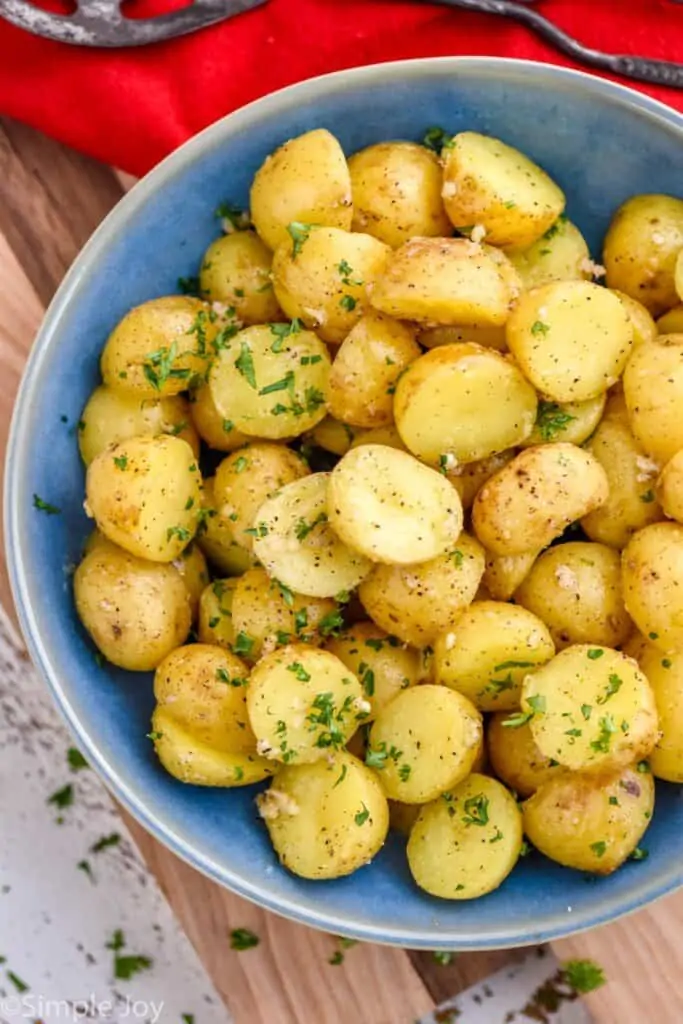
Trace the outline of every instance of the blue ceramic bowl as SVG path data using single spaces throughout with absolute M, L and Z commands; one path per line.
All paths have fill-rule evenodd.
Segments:
M 30 651 L 82 749 L 119 800 L 163 843 L 211 878 L 267 908 L 334 933 L 411 947 L 467 949 L 512 946 L 550 939 L 611 920 L 677 887 L 683 880 L 680 844 L 683 833 L 683 790 L 659 784 L 655 817 L 646 838 L 649 860 L 628 864 L 613 876 L 595 881 L 534 855 L 522 861 L 500 890 L 472 903 L 450 903 L 424 895 L 411 883 L 401 839 L 393 835 L 374 863 L 346 879 L 313 883 L 296 878 L 280 867 L 254 810 L 253 789 L 222 791 L 181 785 L 160 769 L 146 735 L 153 702 L 150 678 L 99 667 L 73 609 L 69 568 L 77 559 L 89 527 L 82 509 L 84 475 L 73 430 L 85 402 L 98 380 L 98 358 L 108 332 L 132 305 L 176 290 L 177 277 L 195 273 L 201 253 L 216 234 L 215 208 L 222 199 L 246 205 L 250 180 L 267 153 L 291 136 L 322 125 L 335 133 L 348 153 L 386 138 L 420 139 L 428 125 L 444 125 L 450 132 L 470 128 L 504 138 L 542 164 L 566 190 L 570 212 L 598 257 L 610 214 L 634 192 L 681 192 L 683 117 L 632 91 L 583 74 L 526 62 L 473 58 L 447 58 L 380 65 L 339 73 L 297 85 L 250 105 L 204 131 L 163 162 L 121 201 L 82 251 L 52 303 L 31 355 L 14 415 L 6 483 L 7 548 L 16 603 Z M 31 507 L 34 493 L 63 510 L 50 516 Z

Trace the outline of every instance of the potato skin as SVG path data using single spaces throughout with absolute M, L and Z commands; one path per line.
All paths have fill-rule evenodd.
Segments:
M 526 577 L 539 554 L 536 550 L 520 553 L 522 554 L 497 556 L 488 554 L 484 574 L 482 578 L 482 585 L 493 600 L 508 601 Z
M 169 434 L 180 437 L 189 444 L 195 455 L 199 455 L 199 438 L 193 424 L 189 405 L 183 397 L 177 396 L 159 399 L 145 399 L 133 394 L 100 385 L 91 394 L 82 413 L 78 426 L 78 440 L 80 453 L 87 467 L 97 455 L 111 445 L 139 435 Z
M 595 776 L 576 773 L 566 773 L 543 784 L 522 806 L 524 831 L 535 848 L 551 859 L 568 867 L 606 876 L 620 867 L 637 846 L 648 826 L 654 807 L 655 796 L 654 783 L 650 774 L 637 772 L 631 767 L 625 767 L 620 772 Z
M 74 597 L 78 616 L 99 649 L 111 663 L 131 671 L 147 671 L 156 667 L 172 649 L 184 643 L 191 627 L 191 613 L 188 593 L 180 574 L 172 565 L 142 560 L 106 541 L 97 545 L 83 558 L 74 575 Z
M 268 156 L 254 176 L 250 194 L 250 208 L 252 220 L 257 233 L 269 248 L 273 250 L 285 241 L 293 241 L 287 231 L 288 225 L 293 222 L 324 225 L 350 230 L 352 217 L 352 198 L 350 177 L 344 154 L 339 143 L 331 133 L 324 129 L 316 129 L 289 140 Z
M 476 772 L 440 798 L 422 808 L 411 830 L 407 848 L 408 863 L 416 885 L 433 895 L 445 899 L 465 900 L 477 898 L 497 888 L 511 872 L 518 859 L 522 842 L 522 817 L 514 798 L 499 781 Z
M 618 289 L 640 302 L 656 317 L 676 305 L 679 299 L 675 286 L 674 277 L 677 254 L 683 246 L 683 200 L 669 196 L 654 194 L 632 196 L 618 209 L 611 222 L 604 243 L 603 261 L 607 272 L 607 284 L 609 288 Z
M 390 825 L 387 800 L 374 773 L 349 752 L 340 751 L 312 764 L 288 765 L 281 769 L 268 790 L 257 797 L 257 803 L 280 861 L 293 874 L 312 879 L 326 879 L 347 876 L 368 863 L 381 849 Z
M 658 333 L 658 327 L 650 313 L 640 301 L 616 289 L 610 289 L 620 300 L 625 308 L 633 330 L 633 347 L 635 348 L 644 343 L 655 341 Z M 659 333 L 668 333 L 665 331 L 660 331 Z M 677 328 L 672 328 L 673 332 Z
M 545 547 L 571 523 L 606 502 L 608 494 L 607 477 L 600 463 L 589 453 L 571 444 L 555 443 L 524 450 L 486 482 L 477 495 L 473 506 L 472 521 L 476 535 L 487 550 L 497 555 L 515 555 Z
M 337 636 L 329 639 L 324 648 L 337 657 L 360 680 L 365 696 L 372 708 L 364 722 L 369 723 L 401 691 L 417 684 L 420 678 L 420 653 L 401 643 L 395 636 L 390 635 L 370 621 L 362 621 L 352 625 Z
M 394 414 L 398 430 L 407 447 L 420 459 L 435 467 L 450 460 L 455 466 L 483 459 L 520 444 L 533 431 L 537 410 L 537 394 L 516 366 L 498 353 L 472 343 L 439 346 L 416 359 L 402 375 L 396 387 Z
M 86 482 L 86 509 L 104 535 L 132 554 L 157 562 L 169 562 L 179 557 L 196 532 L 201 501 L 201 479 L 195 455 L 189 445 L 182 439 L 168 435 L 148 436 L 144 435 L 126 440 L 101 452 L 88 467 Z
M 214 490 L 214 477 L 203 480 L 202 499 L 202 527 L 196 534 L 198 544 L 209 561 L 225 576 L 238 575 L 246 571 L 253 563 L 254 559 L 250 552 L 236 542 L 234 535 L 234 522 L 227 516 L 223 516 L 217 506 Z
M 448 216 L 456 229 L 463 231 L 473 225 L 480 225 L 486 230 L 486 239 L 489 244 L 502 247 L 526 248 L 539 239 L 555 222 L 564 209 L 565 197 L 561 190 L 543 170 L 525 155 L 498 139 L 470 131 L 458 133 L 445 151 L 443 198 Z
M 560 774 L 564 773 L 568 770 L 552 759 L 544 756 L 535 744 L 529 723 L 516 728 L 506 727 L 504 723 L 510 718 L 508 712 L 497 712 L 490 717 L 487 733 L 487 747 L 489 759 L 494 773 L 502 782 L 524 798 L 531 796 L 541 785 Z
M 186 547 L 178 558 L 173 561 L 173 565 L 179 573 L 186 587 L 190 604 L 193 622 L 197 619 L 201 596 L 209 580 L 209 575 L 206 560 L 201 548 L 193 541 Z
M 569 542 L 551 548 L 541 554 L 520 586 L 515 593 L 515 602 L 539 617 L 549 628 L 558 650 L 575 643 L 592 643 L 609 647 L 617 647 L 624 643 L 633 629 L 633 624 L 626 610 L 622 594 L 620 557 L 618 552 L 602 544 L 581 542 Z
M 235 317 L 244 324 L 264 323 L 281 319 L 282 314 L 273 290 L 270 277 L 272 254 L 264 243 L 252 230 L 232 232 L 217 239 L 206 249 L 200 268 L 199 283 L 202 296 L 209 301 L 222 303 L 234 309 Z
M 483 459 L 456 466 L 454 470 L 447 470 L 446 476 L 459 493 L 464 510 L 470 509 L 478 492 L 487 480 L 513 459 L 516 453 L 516 449 L 508 449 Z
M 683 422 L 680 411 L 683 400 L 683 334 L 661 335 L 655 343 L 642 345 L 633 353 L 626 367 L 623 378 L 624 393 L 631 430 L 648 455 L 663 464 L 683 448 Z
M 373 620 L 405 642 L 420 647 L 430 645 L 440 633 L 454 625 L 461 613 L 473 600 L 484 569 L 484 553 L 479 543 L 462 532 L 457 539 L 451 552 L 422 563 L 407 565 L 376 565 L 359 587 L 358 593 L 364 608 Z
M 526 291 L 556 281 L 571 280 L 590 280 L 592 276 L 590 256 L 588 246 L 579 229 L 562 215 L 534 244 L 527 248 L 508 252 L 508 256 L 519 275 Z
M 657 335 L 679 334 L 683 333 L 683 304 L 679 304 L 668 311 L 656 320 Z M 656 337 L 646 339 L 648 340 L 655 341 Z
M 200 642 L 225 648 L 231 650 L 236 638 L 236 634 L 232 621 L 232 598 L 239 578 L 228 578 L 226 579 L 214 579 L 202 592 L 199 605 L 198 637 Z
M 657 482 L 656 493 L 664 513 L 668 518 L 673 519 L 680 523 L 683 522 L 683 451 L 678 451 L 664 466 Z
M 683 526 L 672 522 L 662 522 L 647 526 L 634 535 L 624 550 L 622 556 L 623 595 L 626 606 L 638 629 L 665 653 L 683 649 L 683 600 L 680 595 L 680 581 L 683 576 Z
M 205 382 L 192 391 L 190 409 L 191 421 L 197 434 L 204 440 L 209 447 L 218 451 L 231 452 L 253 440 L 254 439 L 237 430 L 232 421 L 220 414 L 213 400 L 209 384 Z
M 657 778 L 679 784 L 683 783 L 683 656 L 679 653 L 670 653 L 667 657 L 651 642 L 639 637 L 639 650 L 635 655 L 652 688 L 658 712 L 660 734 L 657 743 L 648 758 L 652 774 Z

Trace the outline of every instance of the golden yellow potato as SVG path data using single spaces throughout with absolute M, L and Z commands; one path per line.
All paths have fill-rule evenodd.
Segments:
M 605 239 L 603 260 L 607 273 L 608 288 L 618 289 L 642 303 L 656 317 L 679 302 L 674 281 L 675 262 L 678 252 L 683 246 L 683 200 L 665 195 L 647 194 L 633 196 L 621 205 L 613 217 Z
M 310 763 L 344 747 L 359 725 L 370 714 L 370 704 L 365 698 L 359 681 L 340 660 L 330 653 L 295 642 L 262 657 L 252 672 L 247 693 L 247 703 L 250 722 L 258 741 L 257 748 L 265 757 L 285 763 Z
M 180 781 L 197 785 L 229 787 L 246 785 L 266 778 L 274 769 L 268 761 L 257 755 L 255 737 L 249 726 L 246 706 L 247 668 L 237 657 L 220 647 L 202 644 L 193 644 L 175 650 L 164 659 L 155 672 L 154 692 L 157 703 L 152 720 L 152 735 L 156 753 L 166 770 Z
M 81 456 L 87 467 L 101 451 L 112 445 L 136 436 L 146 435 L 167 434 L 180 437 L 190 445 L 195 455 L 199 455 L 199 440 L 190 415 L 190 407 L 185 399 L 180 396 L 157 399 L 144 399 L 133 393 L 126 393 L 106 386 L 98 386 L 91 395 L 82 413 L 78 426 L 78 440 Z
M 366 764 L 377 770 L 383 788 L 388 797 L 409 804 L 426 803 L 457 784 L 468 775 L 479 752 L 482 736 L 482 717 L 470 702 L 460 694 L 441 686 L 424 684 L 402 691 L 378 714 L 370 730 Z
M 294 437 L 310 429 L 325 417 L 330 358 L 326 347 L 312 331 L 302 330 L 298 321 L 290 323 L 252 326 L 239 332 L 218 353 L 209 371 L 209 385 L 212 399 L 219 416 L 226 418 L 239 430 L 252 436 L 275 440 Z
M 272 255 L 268 248 L 253 231 L 243 230 L 224 235 L 213 242 L 205 252 L 200 268 L 199 283 L 201 296 L 212 302 L 220 302 L 234 310 L 234 316 L 244 324 L 255 324 L 278 320 L 282 316 L 273 288 L 270 276 Z
M 155 668 L 172 649 L 185 642 L 191 626 L 191 613 L 188 593 L 180 574 L 172 565 L 141 560 L 107 542 L 96 544 L 84 557 L 74 574 L 74 595 L 77 612 L 82 623 L 105 658 L 119 667 L 133 671 L 147 671 Z
M 389 826 L 388 804 L 375 775 L 359 760 L 345 751 L 339 751 L 312 764 L 288 765 L 281 770 L 269 789 L 256 798 L 260 814 L 264 819 L 272 842 L 282 864 L 296 875 L 313 879 L 335 878 L 349 875 L 369 862 L 383 846 Z
M 634 660 L 619 652 L 602 646 L 574 645 L 563 650 L 542 667 L 526 677 L 522 692 L 522 713 L 506 722 L 509 728 L 530 721 L 533 738 L 541 753 L 571 770 L 597 773 L 619 769 L 644 757 L 652 750 L 658 738 L 658 724 L 654 696 L 647 679 Z
M 317 597 L 332 597 L 353 589 L 370 571 L 372 565 L 369 560 L 345 544 L 329 524 L 328 491 L 330 473 L 316 473 L 287 485 L 261 506 L 256 517 L 258 532 L 254 539 L 254 553 L 269 574 L 297 593 Z
M 633 330 L 633 342 L 634 348 L 646 342 L 656 341 L 658 326 L 650 313 L 643 304 L 632 297 L 616 289 L 611 289 L 624 305 Z M 663 330 L 658 333 L 668 333 Z
M 516 366 L 497 352 L 470 342 L 439 347 L 426 353 L 412 363 L 402 375 L 396 387 L 394 414 L 398 430 L 409 450 L 423 461 L 447 470 L 456 468 L 459 464 L 480 460 L 521 443 L 533 431 L 537 410 L 537 394 Z
M 591 261 L 588 246 L 579 229 L 562 214 L 539 239 L 528 248 L 510 251 L 508 257 L 519 274 L 525 290 L 542 286 L 556 281 L 577 280 L 591 280 L 597 268 Z
M 209 575 L 206 560 L 202 551 L 198 544 L 192 542 L 182 551 L 178 558 L 173 561 L 173 565 L 181 575 L 187 590 L 193 621 L 197 618 L 201 596 L 209 581 Z
M 487 749 L 493 771 L 500 780 L 523 798 L 530 796 L 543 784 L 568 770 L 557 762 L 544 756 L 535 744 L 529 723 L 513 728 L 508 727 L 504 724 L 510 718 L 506 712 L 498 712 L 490 717 L 487 733 Z
M 677 523 L 665 522 L 650 525 L 642 529 L 632 537 L 622 554 L 622 583 L 625 604 L 639 631 L 664 652 L 683 649 L 683 596 L 681 592 L 681 580 L 683 576 L 683 527 Z
M 557 402 L 582 402 L 599 396 L 617 381 L 624 368 L 633 344 L 633 330 L 625 308 L 617 296 L 596 284 L 584 281 L 560 281 L 523 293 L 506 324 L 506 338 L 509 349 L 532 384 L 547 398 Z
M 450 628 L 474 598 L 484 569 L 484 553 L 479 544 L 464 532 L 453 543 L 453 549 L 448 553 L 418 564 L 400 565 L 377 565 L 360 585 L 358 595 L 369 616 L 383 628 L 416 647 L 424 647 L 431 644 L 439 633 Z
M 478 461 L 461 464 L 446 472 L 446 476 L 459 493 L 463 507 L 467 511 L 471 507 L 478 492 L 486 481 L 513 459 L 516 453 L 516 449 L 509 449 L 492 455 Z
M 493 600 L 508 601 L 527 576 L 540 551 L 532 550 L 520 554 L 499 556 L 487 555 L 485 571 L 482 580 L 482 584 Z
M 359 429 L 351 427 L 348 423 L 337 420 L 331 416 L 327 416 L 320 423 L 315 426 L 305 440 L 333 454 L 340 456 L 347 452 L 355 439 L 360 433 Z
M 285 485 L 308 475 L 309 471 L 306 464 L 297 453 L 282 445 L 260 442 L 256 442 L 226 457 L 220 464 L 216 472 L 214 486 L 214 499 L 220 515 L 228 519 L 232 525 L 232 535 L 235 541 L 250 552 L 254 550 L 254 540 L 259 534 L 258 512 L 265 501 L 274 495 Z
M 419 652 L 410 648 L 372 622 L 362 621 L 352 625 L 326 642 L 325 649 L 336 656 L 360 680 L 366 699 L 372 707 L 365 721 L 370 722 L 400 691 L 418 683 L 421 669 Z
M 494 349 L 503 352 L 507 352 L 507 345 L 504 326 L 441 326 L 420 330 L 419 339 L 420 344 L 430 349 L 445 345 L 464 342 L 473 342 L 485 347 Z
M 683 449 L 674 455 L 664 466 L 657 482 L 656 495 L 666 516 L 679 522 L 683 522 Z
M 421 809 L 410 833 L 407 848 L 408 863 L 416 885 L 433 895 L 443 899 L 464 900 L 477 898 L 497 888 L 512 871 L 519 857 L 522 843 L 522 816 L 514 798 L 498 780 L 479 774 L 472 774 L 449 792 Z
M 683 656 L 679 653 L 672 653 L 666 656 L 652 643 L 641 637 L 637 657 L 640 667 L 647 677 L 653 691 L 659 719 L 659 738 L 655 747 L 648 757 L 650 768 L 654 776 L 670 782 L 683 783 Z
M 233 593 L 231 605 L 232 625 L 237 636 L 241 633 L 252 641 L 247 660 L 257 661 L 261 656 L 290 643 L 303 643 L 316 645 L 321 642 L 330 624 L 340 622 L 335 602 L 328 598 L 305 597 L 294 593 L 278 581 L 268 577 L 264 569 L 258 567 L 249 570 L 239 579 Z
M 683 246 L 677 254 L 674 271 L 674 283 L 678 298 L 683 300 Z
M 602 544 L 583 542 L 570 542 L 552 547 L 541 554 L 514 595 L 516 603 L 537 615 L 548 627 L 558 650 L 572 644 L 590 643 L 612 647 L 622 646 L 630 634 L 634 626 L 623 604 L 620 557 L 617 551 Z
M 220 451 L 234 451 L 254 439 L 236 429 L 233 422 L 219 413 L 214 403 L 210 387 L 207 382 L 202 382 L 200 386 L 192 391 L 190 408 L 192 423 L 196 431 L 210 448 Z
M 421 810 L 421 806 L 416 804 L 412 805 L 408 804 L 404 804 L 398 801 L 388 800 L 389 808 L 390 829 L 399 833 L 407 838 Z
M 391 255 L 385 270 L 372 289 L 371 302 L 376 309 L 398 319 L 412 320 L 428 326 L 445 325 L 502 326 L 507 319 L 515 295 L 492 254 L 478 244 L 462 238 L 414 238 L 402 246 Z
M 216 645 L 231 650 L 236 640 L 236 635 L 232 620 L 232 601 L 239 578 L 230 578 L 226 579 L 216 579 L 204 589 L 200 597 L 198 629 L 198 639 L 205 644 Z
M 608 494 L 607 477 L 600 463 L 589 453 L 573 445 L 559 442 L 524 450 L 485 483 L 478 493 L 473 506 L 472 521 L 476 535 L 487 550 L 497 555 L 514 555 L 545 547 L 571 523 L 606 501 Z
M 501 602 L 482 600 L 473 603 L 454 620 L 451 630 L 437 634 L 434 644 L 434 681 L 464 694 L 480 711 L 509 711 L 519 708 L 523 681 L 530 672 L 549 661 L 555 655 L 555 647 L 550 633 L 542 620 L 524 608 Z
M 100 366 L 104 384 L 115 389 L 134 393 L 140 397 L 154 399 L 174 395 L 188 389 L 194 378 L 205 374 L 214 351 L 213 344 L 219 329 L 218 316 L 207 304 L 193 297 L 174 295 L 150 300 L 134 308 L 122 319 L 109 336 L 102 352 Z
M 326 129 L 315 129 L 286 142 L 267 158 L 254 176 L 250 194 L 251 217 L 256 231 L 271 250 L 286 241 L 292 241 L 288 228 L 296 238 L 298 230 L 311 224 L 324 225 L 350 230 L 352 218 L 352 197 L 350 177 L 344 154 L 336 138 Z
M 287 316 L 299 319 L 325 341 L 338 345 L 368 309 L 370 290 L 384 269 L 391 250 L 385 244 L 368 234 L 346 232 L 335 228 L 310 225 L 302 240 L 294 244 L 284 243 L 276 250 L 273 261 L 273 277 L 275 294 Z
M 546 856 L 570 868 L 605 875 L 615 871 L 633 853 L 649 824 L 654 809 L 655 793 L 652 777 L 626 766 L 622 771 L 597 776 L 565 773 L 544 783 L 522 806 L 524 831 L 533 845 Z
M 630 358 L 623 376 L 623 385 L 629 420 L 632 431 L 649 456 L 662 463 L 667 461 L 683 448 L 683 418 L 680 413 L 683 401 L 683 334 L 661 335 L 655 343 L 640 345 Z
M 197 532 L 197 542 L 209 561 L 224 575 L 237 575 L 246 571 L 253 563 L 253 558 L 249 551 L 234 540 L 234 522 L 227 516 L 221 515 L 217 507 L 214 490 L 214 477 L 203 480 L 202 511 L 201 527 Z
M 449 236 L 452 230 L 441 199 L 442 173 L 438 157 L 423 146 L 408 141 L 390 141 L 372 145 L 351 156 L 348 162 L 353 196 L 353 213 L 352 230 L 366 232 L 395 248 L 415 237 Z
M 407 452 L 407 448 L 400 437 L 394 423 L 389 426 L 357 431 L 353 441 L 350 446 L 351 449 L 367 445 L 381 445 L 394 448 L 400 451 Z
M 132 554 L 158 562 L 170 562 L 178 557 L 196 532 L 201 501 L 201 478 L 194 453 L 185 440 L 167 435 L 130 438 L 100 453 L 88 467 L 86 482 L 86 511 L 94 518 L 99 529 L 111 540 Z
M 683 303 L 671 309 L 656 320 L 657 334 L 662 335 L 675 334 L 679 334 L 683 333 Z M 655 341 L 656 337 L 646 339 Z
M 468 233 L 472 226 L 482 226 L 488 244 L 504 247 L 526 248 L 532 245 L 557 221 L 565 206 L 564 193 L 541 168 L 525 155 L 498 139 L 470 131 L 458 133 L 444 153 L 444 180 L 442 195 L 447 213 L 455 228 Z
M 462 529 L 462 507 L 458 493 L 442 475 L 423 465 L 410 455 L 382 445 L 364 445 L 347 452 L 330 474 L 327 498 L 327 512 L 331 527 L 348 546 L 374 561 L 402 564 L 423 562 L 452 550 L 455 541 Z
M 662 510 L 656 495 L 655 483 L 659 468 L 658 463 L 649 458 L 631 431 L 623 394 L 610 395 L 603 419 L 586 445 L 587 450 L 602 464 L 608 479 L 609 493 L 606 502 L 581 520 L 581 525 L 590 539 L 621 549 L 638 529 L 662 519 Z
M 397 380 L 406 368 L 421 355 L 421 350 L 414 338 L 414 330 L 399 322 L 375 312 L 369 312 L 358 321 L 345 338 L 335 356 L 330 373 L 328 407 L 333 417 L 355 426 L 369 428 L 390 425 L 393 421 L 394 392 Z
M 580 445 L 592 435 L 600 422 L 606 403 L 606 394 L 602 394 L 586 401 L 561 404 L 542 400 L 538 403 L 536 422 L 531 433 L 520 445 L 526 447 L 557 441 Z

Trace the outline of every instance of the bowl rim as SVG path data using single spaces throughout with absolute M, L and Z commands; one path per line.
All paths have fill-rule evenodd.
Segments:
M 427 923 L 419 929 L 359 923 L 341 913 L 300 907 L 298 899 L 267 891 L 216 858 L 195 849 L 191 841 L 167 821 L 163 809 L 154 807 L 118 777 L 116 766 L 99 751 L 96 741 L 83 729 L 68 694 L 53 665 L 51 654 L 41 639 L 30 599 L 30 555 L 18 500 L 30 438 L 30 409 L 34 407 L 43 364 L 55 340 L 54 331 L 84 273 L 104 252 L 126 222 L 162 186 L 203 156 L 203 151 L 229 127 L 231 131 L 248 128 L 253 116 L 270 116 L 324 92 L 333 93 L 351 83 L 355 86 L 394 79 L 483 75 L 487 77 L 549 77 L 619 104 L 626 104 L 679 131 L 683 142 L 683 114 L 627 86 L 578 70 L 536 61 L 495 57 L 428 57 L 360 66 L 311 78 L 271 93 L 236 110 L 203 129 L 162 160 L 123 197 L 99 225 L 75 259 L 46 310 L 29 355 L 14 406 L 7 448 L 4 488 L 5 548 L 11 589 L 21 630 L 33 664 L 47 685 L 60 714 L 109 791 L 148 832 L 180 858 L 216 883 L 272 912 L 302 924 L 363 941 L 416 949 L 478 950 L 512 948 L 557 939 L 614 921 L 669 893 L 683 884 L 683 866 L 663 870 L 647 884 L 635 885 L 628 898 L 618 894 L 594 901 L 593 906 L 570 918 L 562 909 L 545 917 L 542 929 L 529 928 L 526 934 L 513 936 L 503 922 L 481 934 L 471 928 L 456 935 Z

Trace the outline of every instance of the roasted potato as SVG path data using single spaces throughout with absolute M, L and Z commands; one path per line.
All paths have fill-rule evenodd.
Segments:
M 458 492 L 464 509 L 467 510 L 471 507 L 478 492 L 486 481 L 513 459 L 516 453 L 516 449 L 508 449 L 478 461 L 460 464 L 453 469 L 447 470 L 445 474 Z
M 650 313 L 641 302 L 618 290 L 612 289 L 613 293 L 620 299 L 627 313 L 633 330 L 633 344 L 634 348 L 646 342 L 655 341 L 658 333 L 658 326 Z M 677 328 L 672 328 L 672 332 L 676 332 Z M 659 333 L 668 333 L 665 331 L 659 331 Z
M 487 554 L 485 569 L 482 579 L 482 584 L 491 599 L 502 601 L 509 600 L 526 577 L 538 556 L 539 551 L 533 550 L 515 555 L 506 555 L 498 556 Z
M 654 693 L 659 722 L 659 737 L 655 747 L 648 756 L 651 771 L 655 777 L 678 784 L 683 783 L 683 656 L 679 653 L 670 653 L 667 657 L 651 642 L 640 637 L 639 651 L 636 656 L 641 669 L 646 675 Z
M 105 386 L 99 386 L 92 393 L 81 415 L 78 425 L 78 438 L 80 453 L 87 467 L 96 456 L 110 446 L 137 436 L 146 435 L 168 434 L 182 438 L 189 444 L 195 455 L 199 455 L 199 440 L 190 415 L 190 408 L 186 400 L 180 396 L 157 399 L 148 399 Z
M 205 380 L 200 385 L 192 391 L 190 408 L 191 412 L 191 421 L 196 431 L 209 447 L 218 451 L 232 452 L 254 439 L 237 430 L 233 422 L 219 413 L 213 400 L 211 389 Z
M 325 649 L 337 657 L 359 680 L 371 709 L 365 721 L 369 723 L 400 691 L 417 684 L 420 678 L 420 653 L 403 643 L 395 636 L 390 635 L 370 621 L 362 621 L 352 625 L 326 642 Z
M 197 542 L 209 561 L 224 575 L 238 575 L 246 571 L 254 562 L 253 557 L 247 549 L 236 542 L 234 532 L 234 521 L 227 516 L 223 516 L 217 507 L 214 490 L 214 477 L 203 480 L 202 504 L 200 529 L 196 533 Z
M 240 230 L 223 236 L 214 241 L 205 252 L 200 268 L 199 285 L 202 297 L 209 301 L 223 303 L 233 310 L 236 318 L 244 324 L 260 324 L 283 319 L 273 288 L 271 278 L 272 254 L 264 243 L 252 230 Z
M 666 517 L 683 523 L 683 449 L 674 455 L 665 465 L 657 481 L 656 495 Z
M 494 773 L 502 782 L 524 798 L 530 796 L 544 783 L 568 770 L 556 761 L 543 755 L 534 741 L 529 722 L 511 728 L 506 725 L 510 717 L 508 713 L 502 711 L 491 715 L 486 736 L 488 756 Z
M 622 557 L 622 584 L 625 604 L 639 631 L 665 653 L 683 649 L 683 599 L 680 582 L 683 577 L 683 527 L 677 523 L 665 522 L 647 526 L 634 535 L 624 550 Z
M 667 461 L 683 448 L 683 417 L 679 414 L 683 400 L 683 335 L 661 335 L 656 342 L 642 345 L 635 350 L 626 367 L 623 378 L 624 393 L 631 430 L 648 455 L 662 464 Z
M 591 280 L 596 270 L 605 270 L 592 263 L 587 243 L 578 228 L 562 214 L 535 243 L 526 249 L 509 251 L 508 256 L 521 278 L 524 288 L 528 290 L 558 281 L 577 280 Z
M 201 643 L 220 646 L 231 650 L 236 640 L 236 635 L 232 620 L 232 601 L 238 578 L 229 578 L 225 579 L 216 579 L 204 589 L 200 597 L 198 631 L 198 637 Z
M 172 563 L 181 576 L 185 584 L 188 595 L 193 621 L 197 618 L 201 596 L 209 581 L 209 575 L 206 560 L 200 547 L 192 541 Z
M 581 446 L 594 433 L 600 422 L 606 403 L 607 394 L 602 394 L 582 402 L 558 403 L 541 400 L 538 405 L 535 425 L 530 435 L 519 444 L 522 448 L 558 441 Z

